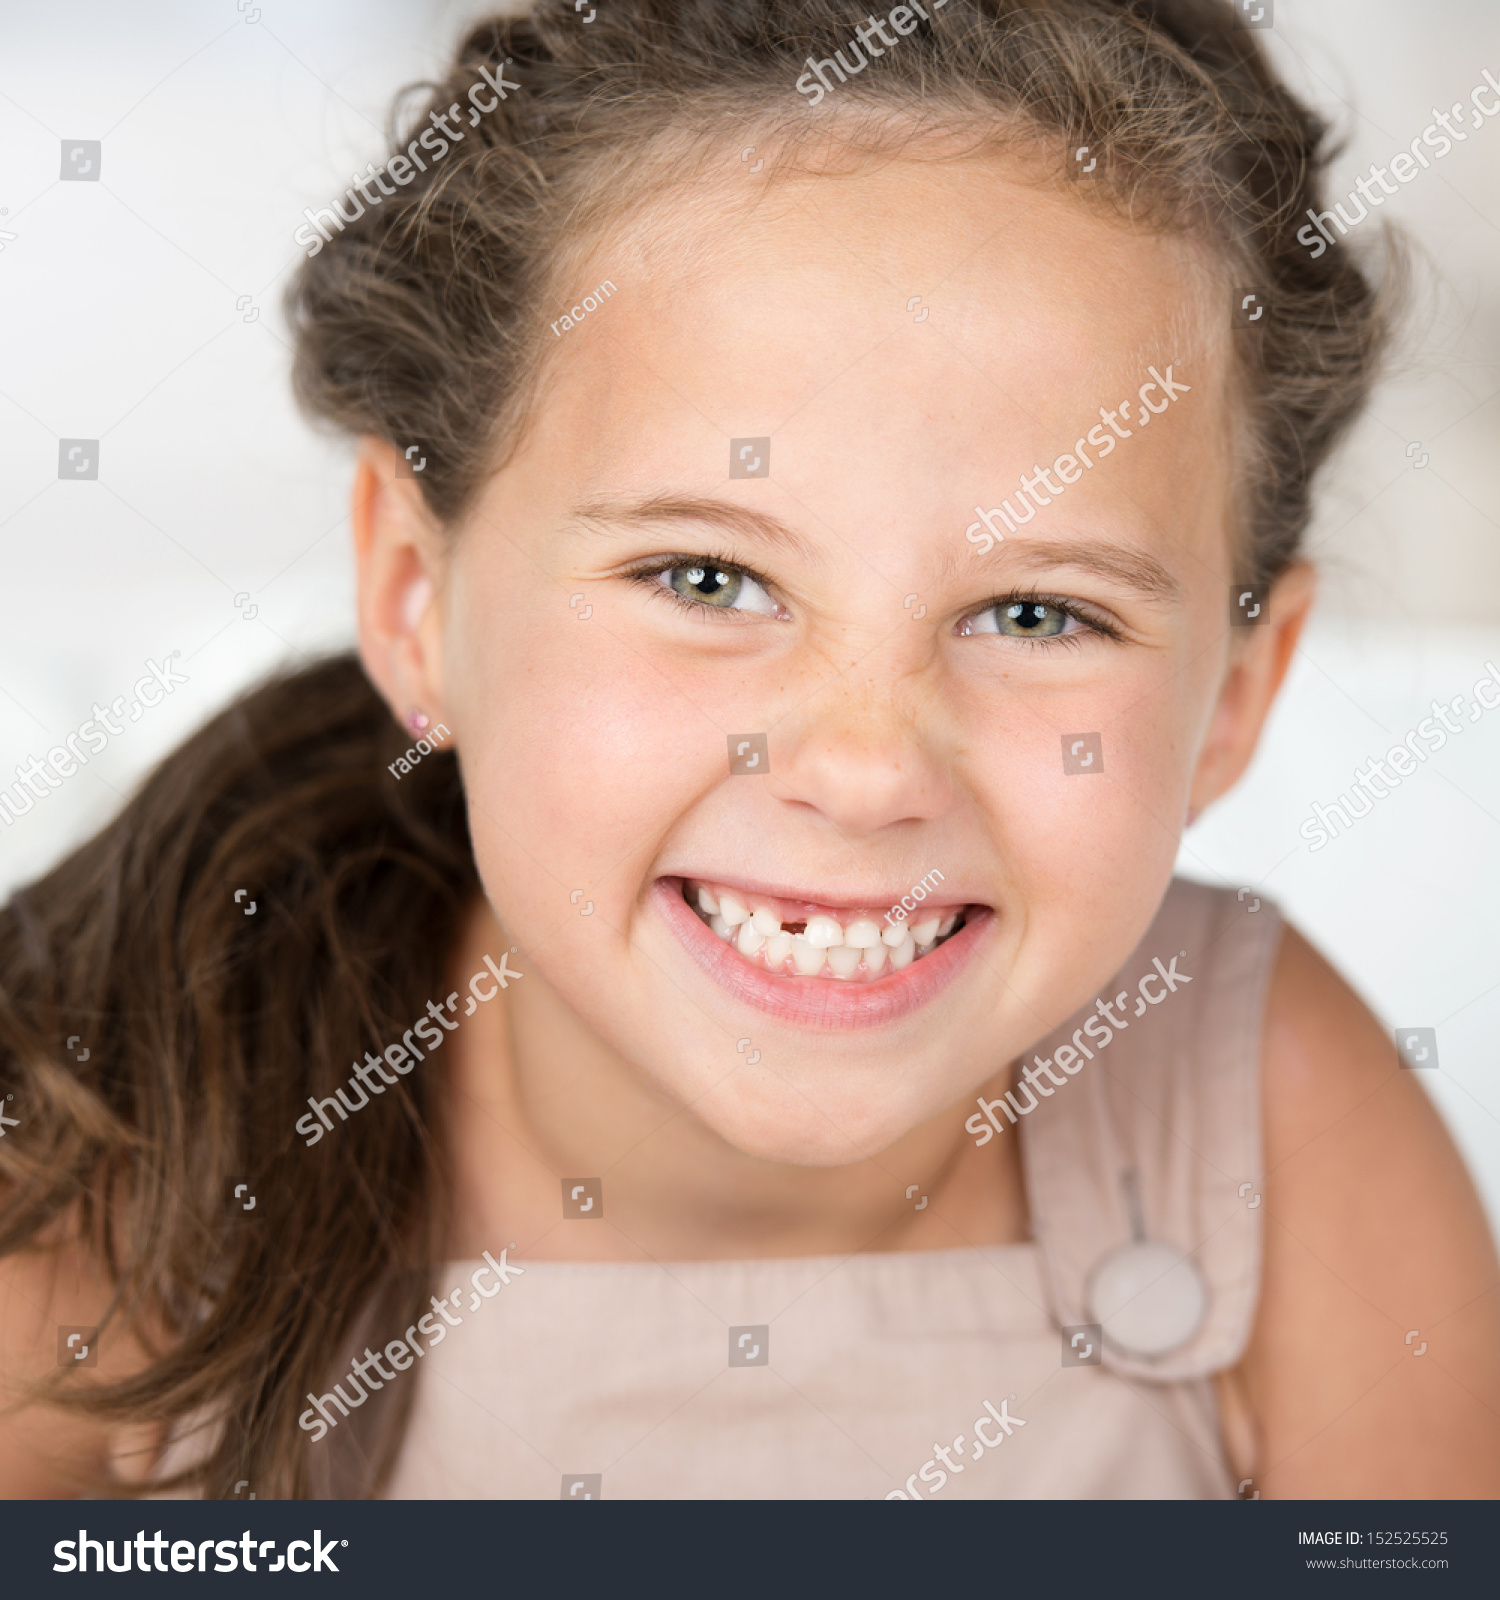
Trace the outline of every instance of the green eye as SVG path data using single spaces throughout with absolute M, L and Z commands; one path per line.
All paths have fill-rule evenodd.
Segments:
M 1108 628 L 1099 623 L 1083 620 L 1066 600 L 1059 599 L 1055 604 L 1033 596 L 1012 597 L 993 602 L 967 618 L 957 630 L 961 636 L 994 635 L 1027 640 L 1057 640 L 1075 645 L 1081 637 L 1091 634 L 1113 636 Z
M 993 607 L 993 614 L 996 620 L 996 632 L 1013 637 L 1052 637 L 1064 632 L 1070 619 L 1067 614 L 1057 609 L 1035 601 L 1017 601 Z
M 745 581 L 744 574 L 732 569 L 728 570 L 714 566 L 688 566 L 668 569 L 666 576 L 670 587 L 685 599 L 721 609 L 730 609 L 735 605 Z
M 659 597 L 668 598 L 687 614 L 703 620 L 709 612 L 721 613 L 728 621 L 742 621 L 751 615 L 780 618 L 786 615 L 779 603 L 754 574 L 721 557 L 698 555 L 661 560 L 630 575 L 632 581 L 642 584 Z

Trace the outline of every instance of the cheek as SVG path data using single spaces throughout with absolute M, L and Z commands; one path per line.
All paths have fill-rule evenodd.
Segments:
M 1148 925 L 1175 863 L 1189 785 L 1196 697 L 1178 692 L 1180 680 L 1157 669 L 1153 674 L 1079 686 L 1048 696 L 1043 704 L 1016 705 L 1012 735 L 984 766 L 985 807 L 993 821 L 1001 892 L 1015 912 L 1016 960 L 1029 965 L 1038 984 L 1090 969 L 1107 971 L 1125 957 Z
M 1099 674 L 1040 690 L 1022 683 L 1003 699 L 969 703 L 970 749 L 984 751 L 979 778 L 989 797 L 988 809 L 1041 840 L 1072 836 L 1083 849 L 1141 827 L 1146 816 L 1168 816 L 1173 795 L 1185 794 L 1204 707 L 1205 687 L 1189 681 L 1173 659 L 1155 657 L 1105 664 Z
M 525 609 L 535 621 L 512 630 L 462 625 L 455 633 L 449 663 L 476 858 L 493 905 L 510 927 L 530 937 L 551 929 L 569 908 L 571 891 L 581 887 L 618 928 L 663 837 L 717 775 L 706 771 L 707 733 L 720 738 L 701 711 L 619 644 L 598 614 L 579 621 L 560 592 L 532 597 Z

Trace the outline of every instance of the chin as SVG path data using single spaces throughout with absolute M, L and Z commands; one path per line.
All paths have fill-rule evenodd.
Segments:
M 828 1168 L 848 1166 L 879 1154 L 931 1115 L 914 1105 L 906 1117 L 889 1104 L 872 1108 L 867 1097 L 822 1093 L 774 1077 L 765 1079 L 760 1068 L 741 1069 L 741 1073 L 755 1072 L 758 1081 L 748 1084 L 734 1076 L 692 1106 L 695 1115 L 719 1138 L 748 1157 L 780 1164 Z

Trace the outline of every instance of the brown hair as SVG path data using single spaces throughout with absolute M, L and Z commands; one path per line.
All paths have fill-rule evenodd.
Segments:
M 14 1082 L 25 1133 L 0 1145 L 6 1199 L 0 1253 L 51 1240 L 64 1227 L 96 1253 L 115 1289 L 109 1319 L 166 1332 L 140 1376 L 92 1391 L 53 1385 L 57 1402 L 114 1420 L 219 1419 L 207 1457 L 185 1478 L 215 1496 L 248 1478 L 263 1499 L 317 1488 L 296 1417 L 372 1309 L 398 1328 L 424 1305 L 443 1230 L 440 1154 L 429 1134 L 432 1075 L 420 1073 L 309 1151 L 290 1130 L 310 1095 L 329 1096 L 364 1052 L 395 1036 L 443 986 L 443 965 L 461 909 L 477 893 L 456 759 L 434 754 L 396 785 L 384 769 L 406 741 L 353 660 L 290 675 L 243 697 L 167 760 L 113 824 L 0 912 L 0 1075 Z M 1265 580 L 1291 561 L 1308 517 L 1311 477 L 1364 399 L 1386 327 L 1382 302 L 1339 242 L 1314 259 L 1292 233 L 1318 195 L 1326 131 L 1272 76 L 1256 33 L 1236 27 L 1227 0 L 951 0 L 835 96 L 834 116 L 812 115 L 793 87 L 807 62 L 848 46 L 852 12 L 830 0 L 609 0 L 586 26 L 566 0 L 543 0 L 529 18 L 491 21 L 470 32 L 443 83 L 425 88 L 396 150 L 436 111 L 499 102 L 456 123 L 462 140 L 320 244 L 290 289 L 297 395 L 313 416 L 426 456 L 419 482 L 432 513 L 452 526 L 520 435 L 558 275 L 661 175 L 703 166 L 754 138 L 793 154 L 814 140 L 872 152 L 934 131 L 1049 140 L 1059 156 L 1085 142 L 1102 154 L 1103 192 L 1125 213 L 1199 234 L 1217 247 L 1227 279 L 1263 290 L 1273 315 L 1239 350 L 1251 444 L 1242 467 L 1250 571 Z M 390 1467 L 414 1385 L 405 1385 L 352 1471 L 367 1493 Z M 227 1190 L 241 1180 L 259 1197 L 255 1221 L 232 1222 Z M 480 67 L 521 85 L 500 99 L 481 85 Z M 78 1065 L 60 1046 L 73 1033 L 89 1041 L 90 1061 Z M 232 897 L 243 886 L 258 903 L 248 919 Z
M 218 1440 L 192 1479 L 215 1497 L 247 1478 L 262 1499 L 306 1493 L 308 1459 L 296 1416 L 376 1295 L 381 1321 L 405 1327 L 426 1309 L 425 1262 L 442 1225 L 427 1133 L 432 1077 L 418 1071 L 400 1079 L 379 1108 L 350 1118 L 310 1150 L 293 1129 L 310 1096 L 331 1097 L 367 1049 L 398 1037 L 442 986 L 455 917 L 477 887 L 455 757 L 434 752 L 399 783 L 379 780 L 407 742 L 353 659 L 340 659 L 266 685 L 225 710 L 163 763 L 110 826 L 0 911 L 0 1054 L 20 1125 L 0 1148 L 6 1195 L 0 1254 L 64 1228 L 99 1258 L 116 1290 L 100 1326 L 106 1342 L 120 1321 L 148 1341 L 161 1329 L 170 1337 L 141 1375 L 106 1388 L 58 1387 L 49 1398 L 107 1421 L 179 1421 L 201 1413 L 218 1425 Z M 235 1184 L 246 1183 L 257 1204 L 249 1217 L 232 1200 Z M 82 1064 L 61 1048 L 75 1034 L 89 1054 Z

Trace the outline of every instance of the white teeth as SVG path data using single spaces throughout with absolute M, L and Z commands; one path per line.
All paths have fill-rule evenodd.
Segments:
M 753 910 L 733 891 L 697 885 L 692 900 L 717 936 L 734 945 L 744 957 L 762 962 L 773 973 L 784 974 L 789 956 L 796 974 L 806 977 L 826 976 L 843 980 L 874 979 L 888 969 L 898 972 L 919 957 L 927 955 L 960 924 L 962 911 L 925 917 L 921 922 L 883 923 L 872 916 L 860 915 L 844 926 L 832 915 L 818 912 L 807 919 L 804 933 L 787 933 L 773 910 L 764 906 Z
M 843 943 L 843 930 L 840 924 L 830 916 L 816 915 L 807 920 L 805 936 L 809 944 L 818 949 L 826 949 Z
M 791 955 L 797 972 L 804 976 L 814 976 L 821 972 L 825 963 L 825 952 L 823 948 L 815 946 L 803 935 L 793 936 Z
M 731 927 L 736 927 L 751 920 L 751 911 L 731 893 L 725 892 L 719 896 L 720 914 Z
M 827 964 L 836 977 L 845 979 L 853 977 L 860 963 L 862 950 L 844 945 L 837 945 L 826 949 Z

